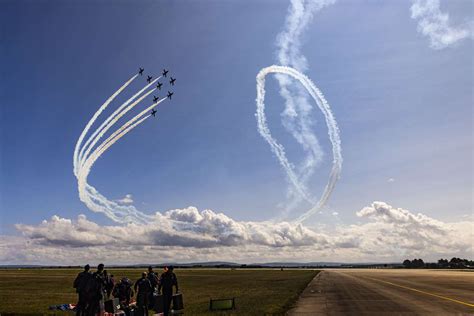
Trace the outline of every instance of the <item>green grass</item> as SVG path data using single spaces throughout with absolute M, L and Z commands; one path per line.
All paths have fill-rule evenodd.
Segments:
M 223 269 L 175 269 L 183 296 L 186 315 L 282 315 L 294 303 L 301 292 L 318 272 L 313 270 L 286 270 L 258 269 L 254 270 L 240 269 L 235 270 Z M 48 313 L 48 306 L 59 304 L 76 302 L 76 295 L 72 286 L 72 282 L 79 271 L 70 269 L 23 269 L 19 270 L 0 270 L 0 313 L 28 313 L 43 314 Z M 236 297 L 236 310 L 231 312 L 208 312 L 210 298 L 229 298 Z M 116 280 L 126 276 L 133 280 L 138 279 L 143 269 L 108 269 L 109 273 L 114 275 Z

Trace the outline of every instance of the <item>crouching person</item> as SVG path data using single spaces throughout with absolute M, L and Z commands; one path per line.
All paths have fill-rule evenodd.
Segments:
M 112 293 L 114 297 L 114 298 L 118 298 L 120 303 L 120 309 L 124 311 L 125 311 L 126 315 L 130 315 L 130 310 L 129 305 L 131 301 L 131 299 L 134 294 L 133 290 L 132 289 L 132 281 L 126 277 L 123 277 L 118 284 L 116 284 L 114 288 Z
M 147 277 L 147 273 L 143 271 L 141 279 L 137 280 L 134 286 L 135 291 L 137 294 L 136 299 L 137 309 L 138 315 L 143 316 L 148 316 L 148 308 L 150 292 L 152 292 L 152 286 L 148 278 Z

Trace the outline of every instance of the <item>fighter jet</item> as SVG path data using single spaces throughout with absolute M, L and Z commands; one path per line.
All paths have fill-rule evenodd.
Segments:
M 157 111 L 154 109 L 153 108 L 151 114 L 152 116 L 153 114 L 154 118 Z
M 153 77 L 151 76 L 147 76 L 147 82 L 150 83 Z
M 168 90 L 167 99 L 168 97 L 171 101 L 171 98 L 174 93 L 169 91 Z
M 161 85 L 162 87 L 163 83 L 158 82 L 157 86 L 156 86 L 158 90 L 161 90 Z
M 174 86 L 174 81 L 175 83 L 176 79 L 172 77 L 170 77 L 170 79 L 169 83 Z
M 140 66 L 139 71 L 139 75 L 143 75 L 144 68 L 141 68 Z
M 153 102 L 156 103 L 157 103 L 157 102 L 159 99 L 159 97 L 153 96 Z
M 163 69 L 162 75 L 165 77 L 167 77 L 167 74 L 169 71 L 165 69 Z

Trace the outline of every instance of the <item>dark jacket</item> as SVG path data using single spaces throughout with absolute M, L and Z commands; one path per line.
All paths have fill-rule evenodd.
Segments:
M 160 292 L 163 287 L 163 292 L 171 293 L 172 291 L 173 286 L 175 286 L 177 291 L 179 290 L 178 285 L 177 277 L 176 277 L 175 273 L 168 271 L 161 274 L 159 285 L 159 290 Z
M 73 286 L 76 290 L 77 293 L 79 293 L 83 292 L 86 288 L 87 283 L 90 279 L 92 275 L 91 273 L 87 271 L 82 271 L 84 272 L 79 273 L 74 281 Z
M 118 298 L 120 303 L 124 305 L 128 305 L 130 302 L 131 298 L 133 295 L 132 285 L 130 280 L 124 278 L 117 284 L 115 286 L 113 290 L 113 297 Z
M 157 287 L 159 282 L 159 280 L 157 274 L 155 272 L 151 272 L 147 274 L 147 278 L 150 282 L 153 289 Z
M 147 278 L 141 278 L 135 282 L 134 288 L 137 293 L 137 295 L 150 294 L 148 293 L 152 292 L 152 286 L 150 282 Z

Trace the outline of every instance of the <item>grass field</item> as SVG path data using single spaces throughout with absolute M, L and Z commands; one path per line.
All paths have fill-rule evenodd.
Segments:
M 282 315 L 296 300 L 299 294 L 319 271 L 312 270 L 283 270 L 285 271 L 266 269 L 253 270 L 241 269 L 234 270 L 226 269 L 178 269 L 175 270 L 184 299 L 186 315 Z M 47 314 L 50 305 L 76 302 L 76 295 L 72 287 L 72 283 L 79 270 L 65 269 L 37 269 L 5 270 L 1 269 L 0 274 L 0 314 L 9 313 L 22 313 Z M 228 297 L 236 297 L 236 310 L 232 312 L 208 312 L 210 298 L 226 298 Z M 107 269 L 117 280 L 124 276 L 134 280 L 138 279 L 143 269 Z

